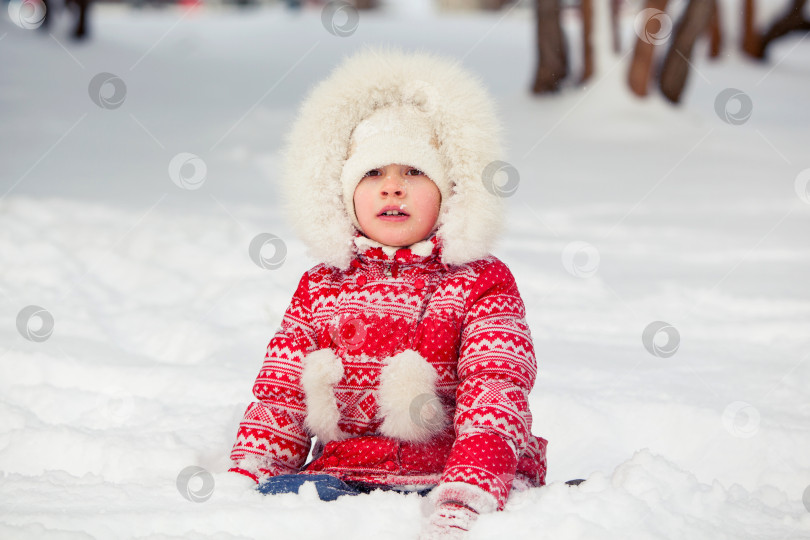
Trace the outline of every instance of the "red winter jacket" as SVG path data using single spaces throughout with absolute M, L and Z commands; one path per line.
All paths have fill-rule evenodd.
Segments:
M 386 249 L 359 234 L 355 235 L 356 255 L 346 272 L 324 264 L 311 268 L 301 279 L 277 334 L 272 338 L 253 390 L 258 401 L 248 406 L 231 455 L 235 470 L 259 480 L 263 475 L 328 473 L 344 480 L 417 489 L 460 482 L 478 487 L 494 507 L 502 508 L 513 484 L 543 486 L 546 471 L 545 440 L 531 434 L 532 417 L 526 400 L 536 377 L 534 350 L 521 297 L 507 265 L 491 256 L 465 264 L 445 266 L 440 260 L 441 244 L 436 235 L 410 248 Z M 318 437 L 311 462 L 305 465 L 313 435 Z

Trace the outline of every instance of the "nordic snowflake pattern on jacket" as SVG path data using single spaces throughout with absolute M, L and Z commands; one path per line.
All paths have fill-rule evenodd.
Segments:
M 545 440 L 531 434 L 532 419 L 527 398 L 536 377 L 534 350 L 521 297 L 508 266 L 492 256 L 464 264 L 446 266 L 440 261 L 441 243 L 436 235 L 410 248 L 391 249 L 375 244 L 359 234 L 355 235 L 356 255 L 346 272 L 322 263 L 305 273 L 284 316 L 281 327 L 269 344 L 266 357 L 252 390 L 258 401 L 248 406 L 231 455 L 235 471 L 260 479 L 262 475 L 328 473 L 347 481 L 418 489 L 457 482 L 472 484 L 493 497 L 496 507 L 502 508 L 513 484 L 542 486 L 546 473 Z M 313 436 L 318 436 L 311 463 L 305 464 Z

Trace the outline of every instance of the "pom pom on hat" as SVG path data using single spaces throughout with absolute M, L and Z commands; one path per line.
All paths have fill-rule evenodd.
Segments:
M 354 209 L 353 202 L 354 191 L 366 172 L 391 164 L 407 165 L 423 171 L 437 186 L 444 202 L 449 199 L 452 187 L 445 172 L 445 167 L 439 149 L 439 141 L 429 117 L 422 111 L 410 105 L 395 105 L 379 109 L 359 123 L 352 133 L 349 150 L 349 157 L 343 167 L 340 178 L 342 189 L 343 201 L 355 226 L 360 229 Z

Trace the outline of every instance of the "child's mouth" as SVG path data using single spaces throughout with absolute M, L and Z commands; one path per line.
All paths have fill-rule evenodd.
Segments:
M 400 210 L 389 209 L 379 213 L 377 217 L 385 221 L 394 221 L 394 222 L 407 220 L 410 216 L 408 214 Z

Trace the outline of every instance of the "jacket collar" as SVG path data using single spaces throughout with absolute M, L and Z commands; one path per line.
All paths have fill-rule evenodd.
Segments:
M 435 262 L 441 265 L 440 261 L 442 244 L 440 238 L 434 233 L 429 238 L 406 247 L 392 247 L 378 242 L 367 237 L 358 231 L 355 231 L 353 241 L 353 250 L 357 258 L 364 262 L 373 263 L 373 262 L 390 263 L 394 262 L 400 265 L 423 264 Z

